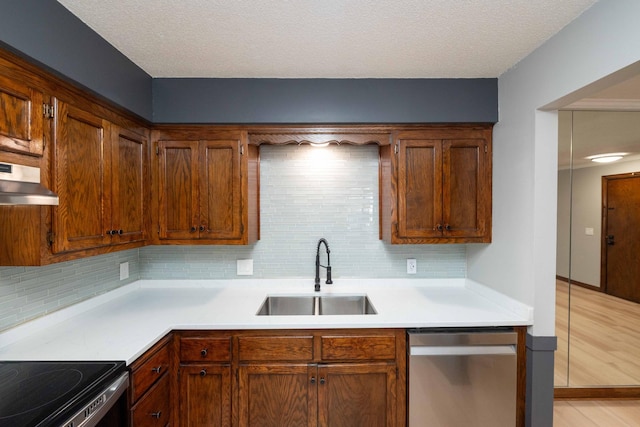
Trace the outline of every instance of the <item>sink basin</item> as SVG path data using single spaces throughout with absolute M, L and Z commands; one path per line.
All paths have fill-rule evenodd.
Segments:
M 259 309 L 256 315 L 366 315 L 377 314 L 367 295 L 324 295 L 320 296 L 310 295 L 274 295 L 267 297 Z

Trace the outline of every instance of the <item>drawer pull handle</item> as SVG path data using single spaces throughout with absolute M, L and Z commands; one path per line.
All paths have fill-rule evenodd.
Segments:
M 157 367 L 151 368 L 152 372 L 159 374 L 161 372 L 161 368 L 163 367 L 159 366 Z
M 160 412 L 162 411 L 157 411 L 159 412 L 154 412 L 150 414 L 152 417 L 157 419 L 161 418 L 162 413 Z
M 205 369 L 202 369 L 199 374 L 202 377 L 206 376 L 207 373 Z
M 208 353 L 208 350 L 206 349 L 202 349 L 200 353 L 202 357 L 206 357 Z

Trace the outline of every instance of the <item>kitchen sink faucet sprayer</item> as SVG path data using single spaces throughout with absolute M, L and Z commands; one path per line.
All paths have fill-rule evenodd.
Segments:
M 318 243 L 317 247 L 317 251 L 315 265 L 315 291 L 320 291 L 320 267 L 325 268 L 327 272 L 325 284 L 332 284 L 331 274 L 330 257 L 330 252 L 329 248 L 328 243 L 325 238 L 321 238 Z M 327 258 L 327 266 L 320 265 L 320 247 L 323 242 L 326 248 Z

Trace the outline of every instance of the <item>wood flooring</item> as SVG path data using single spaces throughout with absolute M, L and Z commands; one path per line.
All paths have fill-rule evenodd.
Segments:
M 554 427 L 636 427 L 640 426 L 640 401 L 636 400 L 601 400 L 597 401 L 589 400 L 556 400 L 554 403 Z
M 556 332 L 558 339 L 558 349 L 555 354 L 555 368 L 554 383 L 556 387 L 617 386 L 640 385 L 640 305 L 632 302 L 578 286 L 571 286 L 570 297 L 567 283 L 558 280 L 556 296 Z M 569 297 L 571 301 L 570 318 L 567 312 Z M 570 335 L 566 332 L 570 323 Z

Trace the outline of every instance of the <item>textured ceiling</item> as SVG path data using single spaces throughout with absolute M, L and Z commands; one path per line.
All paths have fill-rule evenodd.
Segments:
M 57 0 L 130 59 L 153 77 L 266 77 L 289 78 L 457 78 L 498 77 L 591 6 L 595 0 L 266 0 Z

